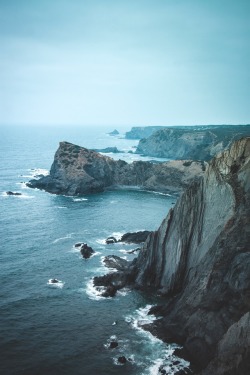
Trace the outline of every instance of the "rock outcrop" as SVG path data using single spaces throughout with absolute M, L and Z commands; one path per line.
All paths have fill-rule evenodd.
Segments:
M 249 343 L 250 331 L 250 169 L 250 137 L 234 142 L 231 148 L 213 159 L 206 171 L 204 178 L 187 189 L 170 212 L 157 231 L 150 234 L 133 266 L 134 282 L 140 288 L 156 288 L 163 294 L 163 305 L 152 311 L 163 317 L 148 328 L 156 335 L 167 342 L 174 342 L 184 345 L 181 354 L 190 360 L 194 367 L 194 373 L 204 375 L 246 375 L 250 373 L 250 347 Z
M 50 174 L 37 180 L 32 180 L 27 184 L 29 187 L 42 189 L 51 193 L 69 195 L 78 195 L 103 191 L 105 188 L 123 186 L 135 186 L 150 190 L 155 190 L 168 193 L 180 193 L 191 181 L 198 180 L 204 174 L 205 166 L 203 162 L 180 161 L 176 160 L 160 164 L 138 161 L 129 164 L 121 160 L 116 161 L 109 157 L 76 145 L 66 142 L 61 142 L 58 149 L 55 154 L 54 161 L 51 167 Z
M 210 160 L 213 156 L 227 148 L 232 144 L 232 142 L 245 136 L 250 136 L 250 125 L 222 125 L 218 126 L 207 126 L 179 127 L 181 126 L 164 128 L 155 132 L 151 135 L 140 140 L 136 152 L 144 155 L 174 159 L 208 160 Z
M 150 136 L 155 132 L 157 131 L 166 128 L 163 126 L 146 126 L 142 127 L 132 127 L 132 129 L 128 132 L 126 132 L 125 137 L 128 139 L 139 139 L 146 138 Z

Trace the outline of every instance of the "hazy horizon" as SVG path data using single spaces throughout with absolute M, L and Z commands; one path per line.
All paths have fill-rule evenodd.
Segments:
M 249 92 L 250 78 L 250 25 L 249 21 L 250 5 L 249 0 L 227 0 L 203 2 L 196 0 L 105 0 L 74 0 L 12 1 L 0 0 L 0 46 L 1 50 L 0 71 L 0 125 L 40 125 L 117 127 L 148 126 L 230 124 L 248 124 L 250 120 Z

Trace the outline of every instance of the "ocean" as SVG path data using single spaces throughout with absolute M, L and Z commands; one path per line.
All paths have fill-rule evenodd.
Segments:
M 153 320 L 154 316 L 146 316 L 150 307 L 158 302 L 160 297 L 133 290 L 123 289 L 113 298 L 102 298 L 92 285 L 92 277 L 110 272 L 103 264 L 103 257 L 112 254 L 132 260 L 135 255 L 126 252 L 138 246 L 119 243 L 110 245 L 105 244 L 105 239 L 112 235 L 119 237 L 122 233 L 143 230 L 156 230 L 176 200 L 173 196 L 134 189 L 109 190 L 101 193 L 76 197 L 58 196 L 34 189 L 27 188 L 25 183 L 34 176 L 48 172 L 53 160 L 54 154 L 60 141 L 67 141 L 89 148 L 102 148 L 114 146 L 123 151 L 133 151 L 138 141 L 124 139 L 124 130 L 117 136 L 107 135 L 113 127 L 97 127 L 1 126 L 0 131 L 0 176 L 1 232 L 0 265 L 1 269 L 0 310 L 0 370 L 1 374 L 46 375 L 58 374 L 87 375 L 132 374 L 157 375 L 159 367 L 163 364 L 170 375 L 185 365 L 184 361 L 177 360 L 173 355 L 174 346 L 163 343 L 141 328 L 143 324 Z M 85 242 L 95 250 L 95 255 L 86 261 L 74 246 L 75 242 Z M 128 161 L 150 159 L 129 153 L 109 155 Z M 115 339 L 118 343 L 117 348 L 109 349 L 109 342 Z M 118 363 L 118 356 L 126 356 L 127 362 L 123 365 Z M 7 196 L 6 191 L 21 192 L 21 196 Z M 56 277 L 60 282 L 54 285 L 48 281 Z

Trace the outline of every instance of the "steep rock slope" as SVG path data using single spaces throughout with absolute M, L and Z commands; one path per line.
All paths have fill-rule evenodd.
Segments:
M 205 166 L 204 162 L 180 161 L 173 161 L 160 164 L 138 161 L 130 164 L 120 160 L 116 161 L 111 158 L 79 146 L 66 142 L 61 142 L 58 149 L 55 154 L 54 161 L 51 167 L 50 174 L 37 180 L 31 180 L 28 185 L 30 187 L 42 189 L 55 194 L 76 195 L 102 191 L 106 188 L 120 186 L 138 186 L 145 189 L 152 190 L 156 190 L 164 192 L 179 193 L 192 181 L 197 180 L 204 174 Z
M 167 342 L 176 342 L 185 346 L 182 353 L 190 359 L 195 368 L 195 372 L 204 375 L 246 375 L 250 373 L 250 348 L 249 344 L 250 330 L 249 312 L 250 308 L 250 137 L 234 142 L 231 148 L 212 160 L 205 173 L 204 178 L 187 189 L 157 231 L 150 234 L 136 262 L 134 272 L 136 285 L 142 288 L 152 287 L 158 289 L 164 294 L 163 305 L 155 310 L 161 317 L 150 329 L 158 336 Z
M 245 136 L 250 136 L 250 125 L 224 126 L 203 126 L 167 128 L 156 131 L 150 136 L 140 140 L 136 152 L 145 155 L 178 159 L 207 160 L 211 159 L 216 154 L 229 147 L 232 142 Z

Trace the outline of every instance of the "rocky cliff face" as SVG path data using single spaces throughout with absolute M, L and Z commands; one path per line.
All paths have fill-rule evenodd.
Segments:
M 66 142 L 61 142 L 58 149 L 55 154 L 54 161 L 51 167 L 50 174 L 37 180 L 31 180 L 27 186 L 42 189 L 55 194 L 76 195 L 102 191 L 106 188 L 120 186 L 137 186 L 149 190 L 154 190 L 173 193 L 179 193 L 192 181 L 197 180 L 204 174 L 205 164 L 201 162 L 183 161 L 175 161 L 159 164 L 155 164 L 148 162 L 137 161 L 130 164 L 120 160 L 116 161 L 111 158 L 79 146 Z
M 209 160 L 218 153 L 229 147 L 232 142 L 245 136 L 250 136 L 250 125 L 225 126 L 203 126 L 167 128 L 156 131 L 150 136 L 140 140 L 136 152 L 145 155 L 175 159 Z
M 250 348 L 249 344 L 250 330 L 249 312 L 250 308 L 250 137 L 234 142 L 231 148 L 212 160 L 205 173 L 204 178 L 187 189 L 157 231 L 150 234 L 137 260 L 135 282 L 140 288 L 151 287 L 159 289 L 164 295 L 163 306 L 156 310 L 163 318 L 156 321 L 152 330 L 155 334 L 168 342 L 175 342 L 185 345 L 182 353 L 189 358 L 195 367 L 195 372 L 204 375 L 245 375 L 250 373 Z

